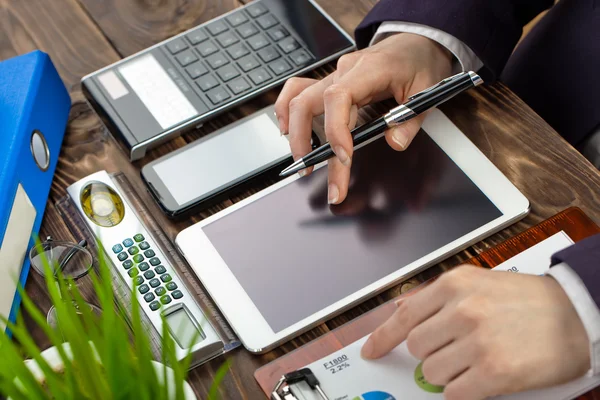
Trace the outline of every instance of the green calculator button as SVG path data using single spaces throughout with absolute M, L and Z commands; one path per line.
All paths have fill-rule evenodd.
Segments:
M 139 264 L 138 267 L 141 271 L 147 271 L 149 268 L 149 264 L 147 262 L 143 262 Z
M 152 266 L 156 266 L 160 264 L 161 262 L 159 258 L 155 257 L 154 257 L 149 260 L 149 261 Z
M 175 282 L 170 282 L 166 284 L 166 288 L 170 291 L 177 289 L 178 286 L 177 285 Z
M 160 307 L 160 303 L 157 301 L 153 301 L 149 306 L 152 311 L 155 311 L 159 309 Z
M 130 269 L 133 265 L 133 261 L 131 260 L 125 260 L 122 264 L 125 270 Z
M 128 258 L 128 254 L 126 252 L 122 252 L 117 255 L 117 256 L 119 260 L 120 261 L 124 261 Z
M 147 279 L 151 279 L 155 277 L 155 273 L 151 270 L 147 270 L 149 271 L 144 272 L 144 277 Z
M 150 280 L 149 283 L 152 288 L 156 288 L 156 287 L 160 286 L 161 283 L 159 279 L 155 278 L 154 278 Z
M 135 255 L 139 253 L 139 248 L 135 246 L 128 248 L 128 251 L 130 255 Z
M 149 243 L 144 241 L 139 244 L 139 248 L 142 250 L 146 250 L 150 248 L 150 247 Z
M 151 258 L 155 256 L 155 252 L 151 249 L 144 251 L 144 255 L 148 258 Z
M 164 274 L 166 272 L 166 268 L 164 266 L 160 265 L 155 268 L 155 272 L 160 275 L 160 274 Z
M 130 277 L 136 277 L 139 273 L 138 269 L 137 268 L 133 268 L 129 270 L 128 273 Z
M 161 296 L 165 294 L 166 293 L 166 289 L 165 288 L 161 286 L 156 289 L 155 288 L 155 292 L 157 296 Z
M 133 279 L 134 284 L 139 286 L 140 285 L 144 282 L 144 280 L 143 276 L 139 275 Z
M 183 297 L 183 293 L 179 290 L 176 290 L 171 293 L 171 294 L 173 298 L 178 299 L 182 298 Z
M 141 294 L 143 294 L 147 293 L 150 289 L 148 285 L 146 284 L 144 284 L 140 286 L 139 285 L 138 289 Z
M 145 260 L 144 259 L 144 258 L 142 254 L 138 254 L 134 256 L 133 259 L 136 263 L 140 263 Z
M 144 295 L 144 300 L 148 303 L 149 303 L 155 299 L 155 295 L 154 294 L 149 292 Z
M 165 274 L 160 277 L 162 281 L 166 283 L 171 281 L 172 279 L 172 278 L 169 274 Z
M 136 243 L 137 242 L 141 242 L 145 239 L 143 235 L 141 234 L 137 234 L 133 237 Z
M 166 295 L 164 297 L 163 295 L 160 299 L 163 304 L 169 304 L 172 300 L 170 296 Z

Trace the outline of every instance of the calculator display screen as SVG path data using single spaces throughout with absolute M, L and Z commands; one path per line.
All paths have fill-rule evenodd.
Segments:
M 327 203 L 327 168 L 321 168 L 311 175 L 288 184 L 204 226 L 203 230 L 214 247 L 274 332 L 281 331 L 464 236 L 503 215 L 494 204 L 427 134 L 420 132 L 405 152 L 395 152 L 382 138 L 356 151 L 353 160 L 350 192 L 346 200 L 339 205 L 330 207 Z
M 193 345 L 202 341 L 206 338 L 205 334 L 188 313 L 185 308 L 180 308 L 175 311 L 168 313 L 165 317 L 165 322 L 168 324 L 171 334 L 175 340 L 182 349 L 187 349 L 193 346 Z

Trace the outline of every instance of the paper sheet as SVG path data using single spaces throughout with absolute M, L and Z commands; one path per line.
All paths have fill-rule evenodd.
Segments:
M 420 368 L 420 362 L 409 353 L 404 342 L 384 358 L 374 361 L 365 361 L 360 356 L 360 349 L 368 337 L 364 337 L 356 342 L 308 366 L 318 378 L 325 393 L 333 400 L 443 400 L 443 388 L 430 385 L 424 380 Z M 500 270 L 531 274 L 543 274 L 549 267 L 551 255 L 569 246 L 574 242 L 562 231 L 549 238 L 496 267 L 495 270 Z M 544 390 L 533 391 L 495 398 L 505 400 L 558 400 L 569 399 L 583 393 L 600 384 L 600 377 L 592 377 L 586 376 L 571 383 Z M 300 397 L 306 400 L 316 400 L 321 399 L 309 390 L 302 390 Z

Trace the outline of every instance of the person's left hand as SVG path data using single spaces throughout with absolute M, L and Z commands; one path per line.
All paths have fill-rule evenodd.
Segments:
M 429 286 L 409 297 L 399 300 L 396 312 L 373 333 L 362 349 L 362 356 L 370 360 L 381 357 L 405 340 L 412 355 L 423 361 L 423 375 L 430 384 L 445 386 L 444 395 L 447 400 L 477 400 L 489 397 L 557 385 L 582 376 L 590 368 L 589 343 L 586 331 L 573 306 L 561 287 L 552 277 L 527 275 L 510 272 L 491 271 L 471 266 L 463 266 L 447 272 Z

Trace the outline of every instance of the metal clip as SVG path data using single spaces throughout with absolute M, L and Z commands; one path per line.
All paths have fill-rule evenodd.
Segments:
M 290 389 L 289 385 L 303 381 L 306 382 L 311 389 L 317 391 L 323 400 L 329 400 L 326 395 L 320 387 L 320 383 L 309 368 L 305 368 L 300 370 L 294 371 L 287 374 L 283 375 L 275 386 L 271 395 L 271 400 L 298 400 L 296 396 L 294 396 Z
M 409 97 L 407 101 L 410 101 L 415 99 L 426 93 L 427 93 L 459 77 L 463 76 L 467 74 L 467 72 L 462 72 L 444 79 L 433 86 L 430 87 L 413 95 Z

